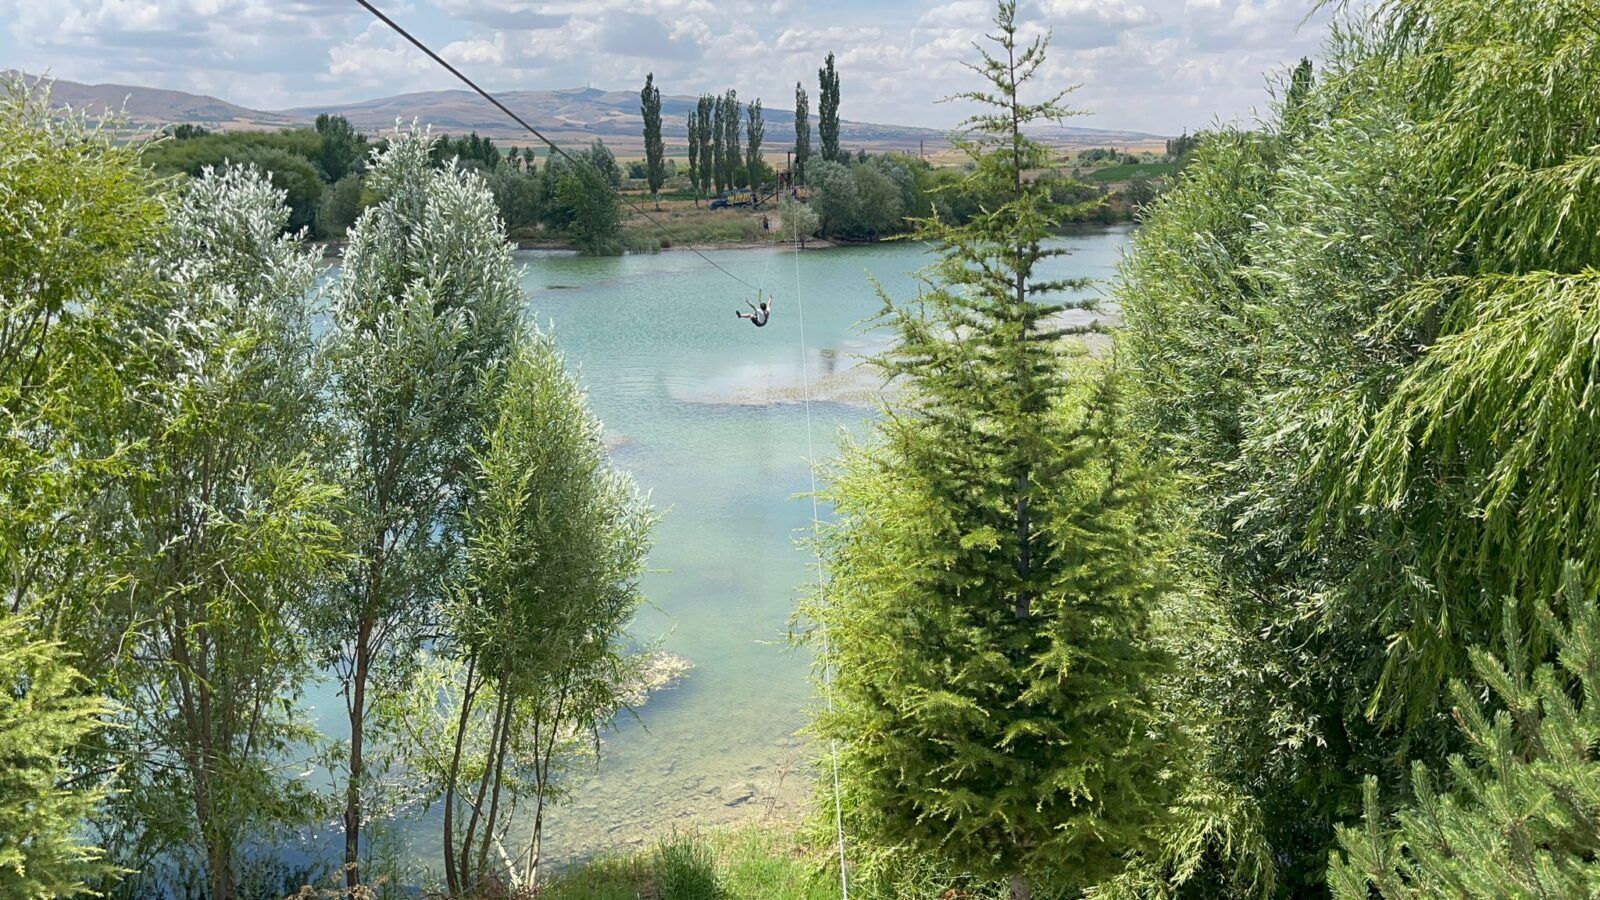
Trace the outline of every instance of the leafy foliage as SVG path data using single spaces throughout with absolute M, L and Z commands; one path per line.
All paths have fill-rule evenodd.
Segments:
M 309 667 L 296 622 L 338 541 L 331 510 L 334 492 L 314 468 L 308 452 L 313 395 L 308 298 L 317 274 L 313 258 L 281 233 L 290 210 L 262 175 L 236 167 L 220 172 L 206 171 L 184 189 L 154 256 L 163 291 L 133 321 L 125 368 L 138 374 L 139 407 L 126 420 L 133 473 L 115 492 L 124 511 L 118 535 L 126 547 L 114 564 L 130 605 L 147 617 L 124 639 L 144 663 L 124 673 L 125 685 L 144 700 L 124 706 L 115 738 L 130 772 L 115 806 L 142 821 L 175 823 L 203 861 L 213 898 L 233 897 L 240 844 L 284 824 L 305 824 L 317 808 L 304 785 L 281 774 L 291 750 L 311 736 L 286 699 L 294 696 Z
M 476 461 L 475 482 L 464 527 L 469 541 L 464 575 L 447 608 L 451 650 L 465 661 L 453 755 L 445 786 L 446 879 L 454 891 L 492 883 L 503 864 L 489 861 L 489 848 L 510 820 L 510 810 L 500 813 L 503 792 L 511 802 L 530 794 L 534 803 L 532 836 L 521 881 L 531 884 L 537 871 L 544 813 L 558 754 L 575 735 L 594 736 L 617 712 L 631 681 L 622 640 L 641 600 L 639 587 L 653 519 L 629 478 L 605 464 L 601 423 L 587 410 L 582 391 L 547 336 L 527 333 L 510 362 L 495 418 Z M 480 761 L 461 765 L 470 730 L 487 725 Z
M 341 524 L 350 561 L 344 579 L 323 603 L 318 630 L 325 656 L 345 686 L 352 738 L 345 781 L 346 862 L 351 885 L 358 883 L 357 859 L 364 797 L 378 784 L 366 767 L 367 714 L 376 697 L 400 689 L 423 636 L 437 619 L 442 579 L 452 558 L 456 518 L 469 478 L 471 460 L 503 376 L 518 328 L 521 294 L 490 193 L 477 176 L 448 163 L 441 169 L 430 165 L 431 138 L 416 130 L 400 133 L 377 159 L 368 182 L 380 200 L 364 212 L 353 230 L 333 305 L 333 325 L 323 353 L 336 453 L 334 465 L 346 499 Z
M 1505 642 L 1501 598 L 1512 597 L 1524 627 L 1537 599 L 1556 592 L 1567 560 L 1575 561 L 1586 585 L 1600 579 L 1592 546 L 1594 435 L 1591 301 L 1597 245 L 1590 217 L 1600 79 L 1584 65 L 1600 38 L 1582 5 L 1468 0 L 1396 0 L 1336 30 L 1319 77 L 1298 69 L 1274 118 L 1258 133 L 1223 128 L 1173 150 L 1190 156 L 1175 188 L 1149 209 L 1116 293 L 1130 324 L 1121 348 L 1140 385 L 1136 407 L 1157 453 L 1186 480 L 1188 501 L 1173 522 L 1198 537 L 1189 565 L 1193 583 L 1175 651 L 1194 672 L 1176 687 L 1175 709 L 1216 711 L 1200 725 L 1211 746 L 1205 761 L 1229 825 L 1209 838 L 1161 864 L 1198 894 L 1244 870 L 1246 884 L 1287 893 L 1320 891 L 1335 825 L 1360 815 L 1366 774 L 1377 775 L 1379 799 L 1397 793 L 1415 761 L 1441 761 L 1461 746 L 1443 707 L 1441 687 L 1466 670 L 1473 644 Z M 1220 807 L 1195 807 L 1183 813 L 1190 835 Z
M 665 900 L 719 900 L 726 895 L 721 885 L 715 858 L 709 846 L 692 835 L 675 833 L 657 842 L 652 854 L 651 867 L 658 896 Z

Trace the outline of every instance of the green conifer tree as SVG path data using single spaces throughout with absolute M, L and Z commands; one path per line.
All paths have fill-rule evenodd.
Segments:
M 1411 771 L 1413 802 L 1391 818 L 1383 815 L 1375 776 L 1365 782 L 1365 823 L 1338 829 L 1340 848 L 1329 866 L 1329 884 L 1336 900 L 1407 900 L 1432 897 L 1575 898 L 1600 894 L 1600 764 L 1596 751 L 1600 717 L 1600 611 L 1579 567 L 1567 566 L 1559 605 L 1571 620 L 1566 625 L 1544 604 L 1538 605 L 1536 642 L 1523 641 L 1518 604 L 1508 598 L 1502 609 L 1507 644 L 1501 659 L 1481 648 L 1472 653 L 1472 669 L 1495 705 L 1484 704 L 1482 688 L 1458 680 L 1452 687 L 1454 717 L 1466 737 L 1467 752 L 1448 759 L 1448 789 L 1440 792 L 1425 764 L 1417 760 Z M 1552 662 L 1533 665 L 1539 646 L 1547 642 L 1556 649 Z
M 1049 279 L 1038 267 L 1067 250 L 1050 242 L 1055 226 L 1075 211 L 1054 201 L 1048 180 L 1026 181 L 1022 173 L 1042 167 L 1049 151 L 1023 134 L 1029 124 L 1066 118 L 1061 94 L 1034 104 L 1018 94 L 1044 61 L 1045 40 L 1018 47 L 1015 2 L 1000 3 L 994 52 L 983 55 L 989 90 L 959 95 L 994 107 L 969 119 L 961 144 L 975 164 L 964 186 L 994 199 L 988 210 L 960 227 L 927 220 L 918 235 L 940 249 L 918 304 L 901 307 L 885 296 L 886 318 L 899 340 L 878 362 L 906 391 L 865 444 L 848 450 L 829 495 L 842 520 L 821 540 L 832 587 L 805 610 L 827 635 L 821 664 L 836 669 L 834 712 L 820 717 L 817 730 L 840 744 L 845 789 L 863 838 L 937 860 L 952 872 L 1008 881 L 1013 897 L 1029 897 L 1035 885 L 1076 890 L 1116 873 L 1164 816 L 1168 745 L 1148 691 L 1165 664 L 1148 640 L 1149 614 L 1163 595 L 1160 553 L 1142 525 L 1156 482 L 1126 453 L 1116 379 L 1072 364 L 1082 345 L 1056 314 L 1088 303 L 1065 296 L 1078 282 Z
M 67 663 L 59 645 L 31 637 L 23 619 L 0 610 L 0 897 L 36 900 L 91 894 L 87 881 L 105 871 L 98 851 L 82 843 L 81 825 L 94 808 L 95 794 L 84 781 L 69 779 L 70 771 L 64 760 L 68 752 L 97 729 L 97 718 L 107 710 L 99 698 L 84 693 L 80 677 Z

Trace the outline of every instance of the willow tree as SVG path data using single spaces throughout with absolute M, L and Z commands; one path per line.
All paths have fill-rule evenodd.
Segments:
M 449 605 L 450 647 L 462 666 L 450 761 L 444 771 L 443 836 L 446 881 L 453 892 L 483 890 L 499 882 L 535 883 L 543 827 L 559 753 L 574 736 L 594 735 L 616 713 L 631 682 L 624 633 L 641 600 L 639 589 L 653 517 L 629 478 L 605 463 L 602 426 L 587 408 L 583 392 L 548 337 L 529 332 L 513 358 L 495 417 L 476 462 L 466 530 L 469 546 L 464 573 Z M 530 796 L 533 807 L 530 843 L 510 863 L 497 852 L 515 803 Z
M 328 394 L 338 451 L 333 463 L 344 492 L 343 538 L 352 560 L 321 611 L 319 630 L 328 658 L 343 686 L 350 727 L 347 767 L 343 779 L 346 876 L 350 887 L 359 884 L 359 850 L 365 798 L 375 787 L 368 763 L 369 714 L 376 699 L 397 690 L 438 617 L 444 573 L 457 552 L 456 517 L 471 475 L 472 453 L 479 444 L 516 335 L 522 298 L 508 245 L 491 196 L 481 180 L 450 163 L 439 169 L 430 164 L 431 137 L 414 130 L 397 134 L 376 161 L 367 183 L 380 199 L 356 222 L 334 297 L 332 326 L 324 351 Z
M 114 493 L 126 516 L 119 526 L 125 547 L 115 563 L 130 604 L 147 616 L 128 636 L 128 650 L 143 662 L 123 676 L 132 696 L 119 717 L 131 755 L 119 805 L 177 827 L 172 854 L 185 844 L 198 856 L 213 898 L 235 896 L 239 854 L 246 841 L 313 818 L 316 809 L 302 783 L 284 773 L 292 747 L 309 733 L 288 703 L 309 671 L 299 618 L 337 544 L 331 509 L 333 492 L 310 459 L 314 403 L 309 303 L 317 272 L 312 254 L 282 232 L 290 214 L 282 193 L 254 169 L 208 170 L 184 189 L 152 261 L 163 286 L 155 300 L 128 322 L 134 341 L 122 364 L 138 376 L 137 402 L 127 418 L 132 471 Z
M 123 633 L 139 615 L 117 599 L 108 564 L 114 552 L 101 516 L 117 514 L 96 502 L 108 480 L 125 472 L 118 421 L 124 406 L 126 380 L 118 362 L 127 331 L 122 324 L 128 313 L 150 299 L 155 284 L 141 258 L 152 252 L 166 216 L 162 187 L 139 159 L 139 147 L 116 140 L 115 131 L 53 108 L 46 89 L 9 74 L 0 76 L 0 585 L 0 602 L 9 612 L 26 614 L 41 633 L 66 640 L 80 670 L 99 686 L 109 681 Z
M 959 96 L 991 107 L 968 120 L 960 143 L 974 165 L 962 187 L 993 199 L 988 209 L 961 227 L 925 221 L 919 234 L 939 250 L 918 303 L 898 305 L 885 296 L 885 317 L 900 339 L 877 363 L 905 389 L 864 445 L 848 448 L 829 493 L 840 520 L 821 540 L 831 587 L 804 610 L 826 635 L 819 664 L 834 669 L 834 711 L 818 717 L 816 729 L 839 744 L 843 782 L 858 836 L 941 861 L 949 871 L 1008 881 L 1013 897 L 1028 896 L 1035 885 L 1081 888 L 1113 875 L 1165 815 L 1169 744 L 1152 703 L 1151 686 L 1166 665 L 1147 635 L 1152 609 L 1163 598 L 1161 552 L 1143 527 L 1156 482 L 1127 452 L 1117 380 L 1080 362 L 1082 344 L 1058 315 L 1090 303 L 1069 293 L 1083 284 L 1044 275 L 1042 264 L 1068 251 L 1051 240 L 1055 226 L 1076 211 L 1053 200 L 1051 180 L 1023 177 L 1048 165 L 1048 149 L 1027 137 L 1024 128 L 1069 117 L 1060 94 L 1032 104 L 1019 95 L 1044 61 L 1045 39 L 1018 45 L 1015 3 L 1003 2 L 979 67 L 990 87 Z
M 1592 483 L 1600 426 L 1588 411 L 1599 388 L 1595 266 L 1600 262 L 1594 173 L 1600 170 L 1600 77 L 1592 63 L 1600 38 L 1587 4 L 1475 0 L 1397 0 L 1334 32 L 1315 82 L 1307 65 L 1288 85 L 1283 107 L 1261 132 L 1222 129 L 1206 136 L 1176 185 L 1144 219 L 1116 292 L 1128 319 L 1122 353 L 1139 386 L 1136 410 L 1153 443 L 1185 481 L 1186 524 L 1193 524 L 1196 600 L 1176 648 L 1194 668 L 1178 693 L 1206 716 L 1208 768 L 1237 802 L 1232 820 L 1261 841 L 1173 841 L 1207 859 L 1172 865 L 1205 880 L 1241 844 L 1258 845 L 1280 891 L 1322 891 L 1336 827 L 1360 814 L 1365 776 L 1376 775 L 1383 810 L 1403 796 L 1413 761 L 1437 768 L 1463 741 L 1448 718 L 1446 685 L 1468 672 L 1473 645 L 1503 645 L 1507 596 L 1541 658 L 1552 649 L 1531 623 L 1536 604 L 1556 593 L 1569 561 L 1587 585 L 1600 581 L 1600 557 L 1591 536 L 1600 508 Z

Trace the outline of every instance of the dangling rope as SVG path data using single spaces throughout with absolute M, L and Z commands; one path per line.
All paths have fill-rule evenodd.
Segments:
M 813 542 L 820 538 L 820 521 L 812 427 L 807 345 L 800 269 L 801 241 L 797 225 L 794 229 L 795 292 L 800 341 L 800 356 L 806 429 L 808 470 L 810 474 Z M 842 900 L 849 899 L 846 838 L 842 818 L 842 795 L 840 783 L 837 739 L 830 737 L 829 741 Z M 834 713 L 831 648 L 825 620 L 821 626 L 823 661 L 822 673 L 826 708 L 830 716 Z M 817 552 L 817 571 L 819 599 L 826 603 L 826 588 L 819 548 Z

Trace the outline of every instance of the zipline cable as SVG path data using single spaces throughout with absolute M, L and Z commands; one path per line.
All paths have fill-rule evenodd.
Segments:
M 813 542 L 820 539 L 820 519 L 812 428 L 811 401 L 808 365 L 808 346 L 806 338 L 800 267 L 801 243 L 799 230 L 796 225 L 794 242 L 796 301 L 801 353 L 800 357 L 807 442 L 808 470 L 810 474 Z M 846 837 L 842 817 L 842 799 L 840 783 L 837 739 L 830 737 L 829 746 L 831 761 L 835 818 L 839 857 L 842 900 L 849 900 L 849 883 L 847 867 Z M 831 717 L 834 711 L 831 648 L 825 620 L 820 629 L 823 645 L 823 662 L 822 673 L 826 708 Z M 819 548 L 817 554 L 817 570 L 819 601 L 826 602 L 826 588 Z
M 377 8 L 368 0 L 354 0 L 391 29 L 416 47 L 466 85 L 546 145 L 554 154 L 558 154 L 572 164 L 590 172 L 604 188 L 613 194 L 670 239 L 672 233 L 659 221 L 610 184 L 604 175 L 588 160 L 575 157 L 548 138 L 425 44 Z M 713 267 L 742 285 L 755 289 L 755 287 L 719 264 L 691 245 L 684 245 Z

